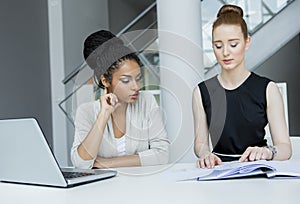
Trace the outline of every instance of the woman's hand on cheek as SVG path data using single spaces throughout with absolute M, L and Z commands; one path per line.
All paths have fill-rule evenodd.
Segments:
M 104 93 L 100 98 L 101 111 L 104 111 L 109 113 L 110 115 L 120 104 L 116 95 L 112 93 L 107 93 L 107 89 L 105 87 Z

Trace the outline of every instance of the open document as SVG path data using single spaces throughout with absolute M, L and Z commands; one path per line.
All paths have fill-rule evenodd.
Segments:
M 202 181 L 207 180 L 213 180 L 234 178 L 254 176 L 262 175 L 268 178 L 277 177 L 281 177 L 300 178 L 300 161 L 270 161 L 260 160 L 262 161 L 246 162 L 240 162 L 236 161 L 230 162 L 223 162 L 222 165 L 215 166 L 215 168 L 211 169 L 205 168 L 203 169 L 195 167 L 183 169 L 177 169 L 166 172 L 168 178 L 175 181 L 194 180 Z

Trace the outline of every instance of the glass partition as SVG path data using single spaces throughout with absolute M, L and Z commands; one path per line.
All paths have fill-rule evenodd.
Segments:
M 157 31 L 156 1 L 116 35 L 124 41 L 125 44 L 138 53 L 143 65 L 142 67 L 143 79 L 141 91 L 149 91 L 154 94 L 159 104 L 160 100 L 160 85 L 159 62 L 158 46 L 159 42 Z M 265 24 L 279 12 L 292 2 L 294 0 L 203 0 L 201 4 L 202 6 L 202 34 L 203 44 L 202 44 L 204 52 L 203 58 L 205 70 L 208 71 L 216 66 L 216 62 L 211 43 L 212 39 L 211 34 L 212 24 L 220 7 L 225 4 L 233 4 L 238 5 L 243 8 L 245 21 L 247 22 L 250 35 L 254 35 L 256 31 L 260 29 Z M 84 62 L 65 78 L 63 82 L 66 86 L 66 90 L 71 90 L 68 95 L 59 105 L 62 110 L 73 125 L 75 113 L 78 106 L 82 103 L 98 99 L 101 94 L 101 90 L 98 89 L 94 82 L 92 71 Z
M 141 60 L 141 70 L 143 77 L 141 83 L 141 91 L 147 91 L 152 93 L 155 97 L 159 105 L 160 103 L 160 90 L 159 86 L 160 82 L 159 75 L 159 66 L 158 68 L 159 61 L 157 41 L 157 29 L 148 29 L 146 30 L 140 30 L 128 32 L 123 34 L 119 35 L 119 38 L 123 40 L 124 44 L 129 47 L 135 52 L 136 52 Z M 73 125 L 77 107 L 83 103 L 98 100 L 103 90 L 98 88 L 94 78 L 94 74 L 92 69 L 84 62 L 77 70 L 70 74 L 70 76 L 65 79 L 64 82 L 66 86 L 66 90 L 71 90 L 66 98 L 60 102 L 59 106 Z

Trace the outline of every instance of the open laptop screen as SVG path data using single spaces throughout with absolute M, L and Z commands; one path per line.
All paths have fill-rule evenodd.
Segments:
M 79 178 L 67 179 L 66 180 L 51 150 L 37 121 L 33 118 L 24 118 L 20 119 L 12 119 L 0 120 L 0 160 L 1 166 L 0 177 L 0 181 L 9 182 L 42 185 L 64 187 L 74 186 L 79 184 L 112 177 L 116 175 L 116 171 L 110 170 L 88 170 L 70 169 L 71 171 L 80 172 L 88 171 L 87 175 Z

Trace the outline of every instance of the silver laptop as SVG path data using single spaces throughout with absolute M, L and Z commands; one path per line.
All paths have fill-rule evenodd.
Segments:
M 10 119 L 0 120 L 0 181 L 4 182 L 21 183 L 26 184 L 43 185 L 57 187 L 63 187 L 67 188 L 91 182 L 114 177 L 118 172 L 111 170 L 91 169 L 87 170 L 71 168 L 60 168 L 51 150 L 37 121 L 33 118 L 24 118 L 22 119 Z

